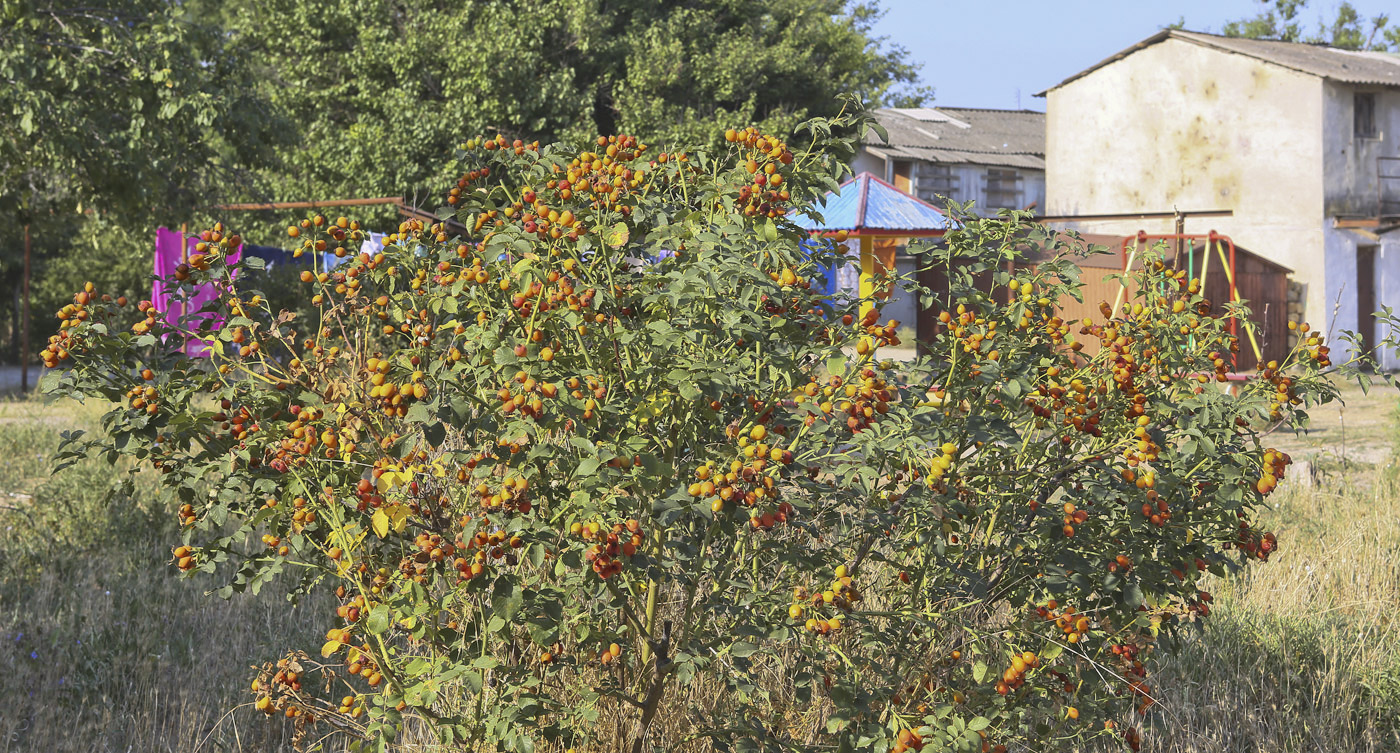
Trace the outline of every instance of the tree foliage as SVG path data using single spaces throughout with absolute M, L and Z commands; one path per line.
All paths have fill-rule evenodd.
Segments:
M 285 167 L 267 175 L 266 190 L 273 196 L 424 196 L 445 184 L 442 159 L 468 135 L 490 129 L 529 141 L 579 140 L 597 133 L 649 133 L 659 142 L 700 143 L 733 122 L 753 122 L 769 133 L 788 133 L 802 119 L 836 112 L 838 94 L 857 91 L 875 103 L 898 97 L 916 102 L 928 92 L 913 87 L 917 71 L 899 47 L 886 47 L 870 32 L 877 13 L 873 3 L 844 0 L 783 0 L 767 3 L 714 0 L 663 4 L 649 0 L 495 0 L 473 4 L 432 0 L 239 0 L 222 5 L 223 21 L 244 51 L 259 62 L 258 87 L 297 123 L 298 139 L 286 149 Z
M 1230 22 L 1224 25 L 1223 32 L 1227 36 L 1320 44 L 1351 50 L 1400 51 L 1400 26 L 1391 26 L 1389 14 L 1383 12 L 1367 19 L 1349 2 L 1343 1 L 1337 6 L 1335 18 L 1319 18 L 1317 31 L 1312 34 L 1305 33 L 1302 14 L 1309 0 L 1258 0 L 1265 7 L 1253 17 Z
M 221 595 L 269 587 L 335 593 L 324 636 L 292 636 L 288 654 L 265 665 L 252 688 L 258 710 L 291 718 L 305 735 L 325 724 L 383 744 L 410 727 L 453 743 L 514 751 L 1065 749 L 1102 736 L 1138 743 L 1137 719 L 1155 706 L 1149 657 L 1162 643 L 1207 621 L 1211 599 L 1200 579 L 1266 560 L 1279 542 L 1252 522 L 1290 462 L 1263 442 L 1277 424 L 1299 425 L 1309 404 L 1334 397 L 1322 335 L 1308 331 L 1285 364 L 1262 364 L 1236 397 L 1218 389 L 1239 347 L 1224 312 L 1154 252 L 1133 275 L 1136 296 L 1095 320 L 1064 321 L 1056 305 L 1079 292 L 1078 269 L 1058 234 L 1014 217 L 980 219 L 957 208 L 945 244 L 918 250 L 948 285 L 916 290 L 944 324 L 924 356 L 903 365 L 878 358 L 899 324 L 880 321 L 880 302 L 824 295 L 822 279 L 850 260 L 835 239 L 812 238 L 792 221 L 843 176 L 864 117 L 809 121 L 801 147 L 753 128 L 726 130 L 722 147 L 661 151 L 623 135 L 581 145 L 534 145 L 500 136 L 469 140 L 457 154 L 441 223 L 405 222 L 383 251 L 302 277 L 316 314 L 305 319 L 274 310 L 226 256 L 242 238 L 219 225 L 172 283 L 225 285 L 221 323 L 184 324 L 86 285 L 59 314 L 65 325 L 46 350 L 46 391 L 114 402 L 99 437 L 71 436 L 64 456 L 128 454 L 157 468 L 186 533 L 171 562 L 191 577 L 222 579 Z M 308 215 L 287 229 L 300 249 L 352 246 L 364 230 L 352 219 Z M 214 346 L 211 363 L 184 355 L 188 336 Z
M 0 8 L 0 145 L 0 199 L 12 215 L 22 209 L 29 217 L 49 210 L 69 214 L 88 208 L 137 216 L 146 221 L 161 209 L 198 206 L 219 193 L 205 187 L 221 187 L 238 180 L 236 171 L 252 166 L 260 155 L 257 146 L 267 137 L 266 118 L 250 95 L 245 73 L 217 30 L 190 17 L 180 4 L 156 1 L 74 2 L 67 0 L 6 0 Z

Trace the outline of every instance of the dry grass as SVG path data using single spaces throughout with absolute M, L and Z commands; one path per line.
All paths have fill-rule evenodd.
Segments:
M 46 406 L 35 402 L 0 404 L 0 454 L 9 460 L 0 470 L 0 722 L 0 753 L 36 751 L 103 753 L 290 750 L 286 729 L 247 708 L 225 715 L 232 706 L 251 700 L 245 690 L 252 664 L 279 655 L 283 638 L 315 635 L 317 622 L 305 607 L 294 609 L 272 591 L 227 602 L 203 595 L 200 585 L 179 581 L 167 563 L 178 536 L 167 511 L 149 509 L 133 499 L 105 494 L 113 470 L 94 459 L 51 479 L 47 470 L 63 429 L 94 426 L 97 413 L 79 406 Z M 150 489 L 150 479 L 139 478 L 137 496 Z
M 0 751 L 136 752 L 141 751 L 279 751 L 291 749 L 287 729 L 245 706 L 251 666 L 316 637 L 326 626 L 327 604 L 294 608 L 271 591 L 226 602 L 202 594 L 213 582 L 182 583 L 165 565 L 177 536 L 167 512 L 147 507 L 151 479 L 139 478 L 134 499 L 104 495 L 113 470 L 91 460 L 53 479 L 46 471 L 62 429 L 95 424 L 96 412 L 76 406 L 0 402 L 0 451 L 8 460 L 0 476 Z M 1304 438 L 1274 437 L 1277 445 L 1312 463 L 1319 480 L 1315 487 L 1292 486 L 1277 493 L 1264 525 L 1277 531 L 1283 548 L 1269 564 L 1211 585 L 1217 598 L 1206 633 L 1190 638 L 1176 653 L 1159 655 L 1154 684 L 1164 694 L 1144 750 L 1164 752 L 1400 751 L 1400 501 L 1391 445 L 1397 401 L 1392 392 L 1365 397 L 1350 389 L 1347 411 L 1320 410 L 1314 432 Z M 681 706 L 704 705 L 715 689 L 698 680 L 673 696 Z M 657 720 L 664 727 L 687 723 L 681 713 Z M 403 752 L 433 749 L 421 741 L 409 741 Z M 1347 451 L 1340 450 L 1343 424 L 1348 435 Z

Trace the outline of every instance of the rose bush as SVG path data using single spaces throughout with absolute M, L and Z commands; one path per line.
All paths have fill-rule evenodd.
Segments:
M 946 289 L 913 291 L 940 311 L 941 329 L 912 362 L 880 360 L 897 327 L 857 300 L 824 294 L 823 277 L 851 261 L 837 238 L 812 238 L 792 221 L 843 177 L 863 115 L 807 123 L 803 146 L 749 129 L 726 132 L 728 152 L 660 151 L 624 135 L 577 147 L 485 138 L 464 143 L 440 223 L 404 222 L 380 254 L 357 254 L 363 231 L 352 219 L 309 216 L 287 229 L 298 250 L 338 252 L 347 263 L 302 274 L 313 318 L 275 312 L 225 258 L 240 236 L 216 225 L 178 275 L 184 284 L 220 283 L 223 324 L 187 328 L 146 304 L 112 299 L 89 286 L 59 313 L 62 329 L 45 350 L 49 393 L 113 401 L 102 437 L 71 436 L 67 454 L 128 454 L 157 467 L 187 534 L 172 563 L 189 576 L 223 578 L 222 596 L 267 585 L 336 594 L 324 636 L 288 636 L 289 654 L 267 664 L 252 685 L 257 709 L 291 718 L 299 730 L 340 729 L 382 748 L 408 728 L 430 732 L 455 750 L 1055 750 L 1095 737 L 1137 746 L 1136 718 L 1155 704 L 1147 659 L 1159 642 L 1210 614 L 1200 577 L 1268 558 L 1278 543 L 1250 515 L 1282 478 L 1289 459 L 1260 442 L 1263 430 L 1330 396 L 1327 347 L 1314 334 L 1283 364 L 1265 364 L 1235 397 L 1218 388 L 1239 345 L 1197 284 L 1153 254 L 1136 276 L 1137 297 L 1091 321 L 1063 321 L 1056 304 L 1078 290 L 1078 270 L 1056 235 L 1015 216 L 982 220 L 954 209 L 954 230 L 918 258 L 945 273 Z M 190 336 L 213 345 L 210 359 L 189 359 L 180 346 Z

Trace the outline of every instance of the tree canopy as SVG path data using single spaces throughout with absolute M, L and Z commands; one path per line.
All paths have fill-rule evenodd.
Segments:
M 1263 9 L 1255 16 L 1230 22 L 1224 26 L 1223 33 L 1227 36 L 1320 44 L 1351 50 L 1388 51 L 1400 51 L 1400 25 L 1392 26 L 1388 14 L 1380 13 L 1366 19 L 1350 2 L 1342 1 L 1331 18 L 1320 17 L 1316 32 L 1307 34 L 1301 16 L 1309 0 L 1260 0 Z
M 494 130 L 527 140 L 580 140 L 602 134 L 649 132 L 659 143 L 708 140 L 732 123 L 750 123 L 772 132 L 787 132 L 805 118 L 836 113 L 838 93 L 857 92 L 874 103 L 923 101 L 930 93 L 916 84 L 917 67 L 907 61 L 905 51 L 871 36 L 876 4 L 843 0 L 784 0 L 768 3 L 710 0 L 680 4 L 640 0 L 499 0 L 465 4 L 435 0 L 238 0 L 223 5 L 224 20 L 239 48 L 258 61 L 256 87 L 297 124 L 297 139 L 283 150 L 316 158 L 284 161 L 295 166 L 269 174 L 263 188 L 274 197 L 396 195 L 440 188 L 449 176 L 432 171 L 467 135 Z
M 147 215 L 162 208 L 191 206 L 208 201 L 220 186 L 239 181 L 238 174 L 267 155 L 260 147 L 268 138 L 268 115 L 252 96 L 242 64 L 217 29 L 197 22 L 180 4 L 153 0 L 121 0 L 26 2 L 8 0 L 0 6 L 0 128 L 0 200 L 6 209 L 30 214 L 90 209 Z
M 706 140 L 733 123 L 751 123 L 774 133 L 788 133 L 803 119 L 836 113 L 839 93 L 856 92 L 873 104 L 917 104 L 929 96 L 903 49 L 886 44 L 872 33 L 879 12 L 874 0 L 778 0 L 766 3 L 702 0 L 681 4 L 643 0 L 489 0 L 465 3 L 442 0 L 0 0 L 0 216 L 24 220 L 0 226 L 0 274 L 17 287 L 18 226 L 35 224 L 36 306 L 49 309 L 65 298 L 75 273 L 97 280 L 107 290 L 136 293 L 147 284 L 152 228 L 225 219 L 212 208 L 223 202 L 405 195 L 429 207 L 455 177 L 438 169 L 463 139 L 485 131 L 545 142 L 624 132 L 653 134 L 657 143 Z M 248 215 L 238 218 L 251 239 L 273 240 L 272 225 Z M 375 226 L 394 220 L 388 209 L 364 217 Z M 0 323 L 9 309 L 9 295 L 0 296 Z

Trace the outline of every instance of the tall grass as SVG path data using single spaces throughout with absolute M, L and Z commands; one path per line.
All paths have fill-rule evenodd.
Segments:
M 124 472 L 94 458 L 50 478 L 52 456 L 65 429 L 94 427 L 97 412 L 74 405 L 46 406 L 37 402 L 0 403 L 0 486 L 0 752 L 21 751 L 132 753 L 139 751 L 290 751 L 288 729 L 247 707 L 225 712 L 251 699 L 246 690 L 252 664 L 278 656 L 288 640 L 310 640 L 330 614 L 330 605 L 292 607 L 270 591 L 226 602 L 203 594 L 214 582 L 181 583 L 168 561 L 179 536 L 169 511 L 152 505 L 153 478 L 138 475 L 135 498 L 109 494 L 110 483 Z
M 216 580 L 181 581 L 167 562 L 179 537 L 170 512 L 153 503 L 153 478 L 138 474 L 134 496 L 109 495 L 110 482 L 127 471 L 91 459 L 53 478 L 48 472 L 61 430 L 95 427 L 97 412 L 77 405 L 12 402 L 0 407 L 0 528 L 0 750 L 106 753 L 291 750 L 290 729 L 248 707 L 251 666 L 277 657 L 288 647 L 308 648 L 329 624 L 331 605 L 318 599 L 294 608 L 271 589 L 227 602 L 203 594 Z M 1205 632 L 1188 637 L 1175 651 L 1157 654 L 1152 685 L 1161 695 L 1143 750 L 1166 753 L 1400 750 L 1400 476 L 1393 464 L 1329 478 L 1316 488 L 1284 487 L 1262 523 L 1278 533 L 1282 548 L 1269 563 L 1208 585 L 1216 597 Z M 715 689 L 700 680 L 677 692 L 678 710 L 657 720 L 665 728 L 688 724 L 685 708 L 713 705 Z M 416 733 L 402 751 L 433 749 Z
M 1207 586 L 1217 598 L 1206 628 L 1172 655 L 1160 656 L 1154 684 L 1163 700 L 1144 749 L 1164 753 L 1223 751 L 1270 753 L 1289 751 L 1400 751 L 1400 503 L 1393 459 L 1379 468 L 1327 474 L 1315 488 L 1290 485 L 1275 496 L 1276 505 L 1260 522 L 1277 533 L 1282 548 L 1268 563 Z

